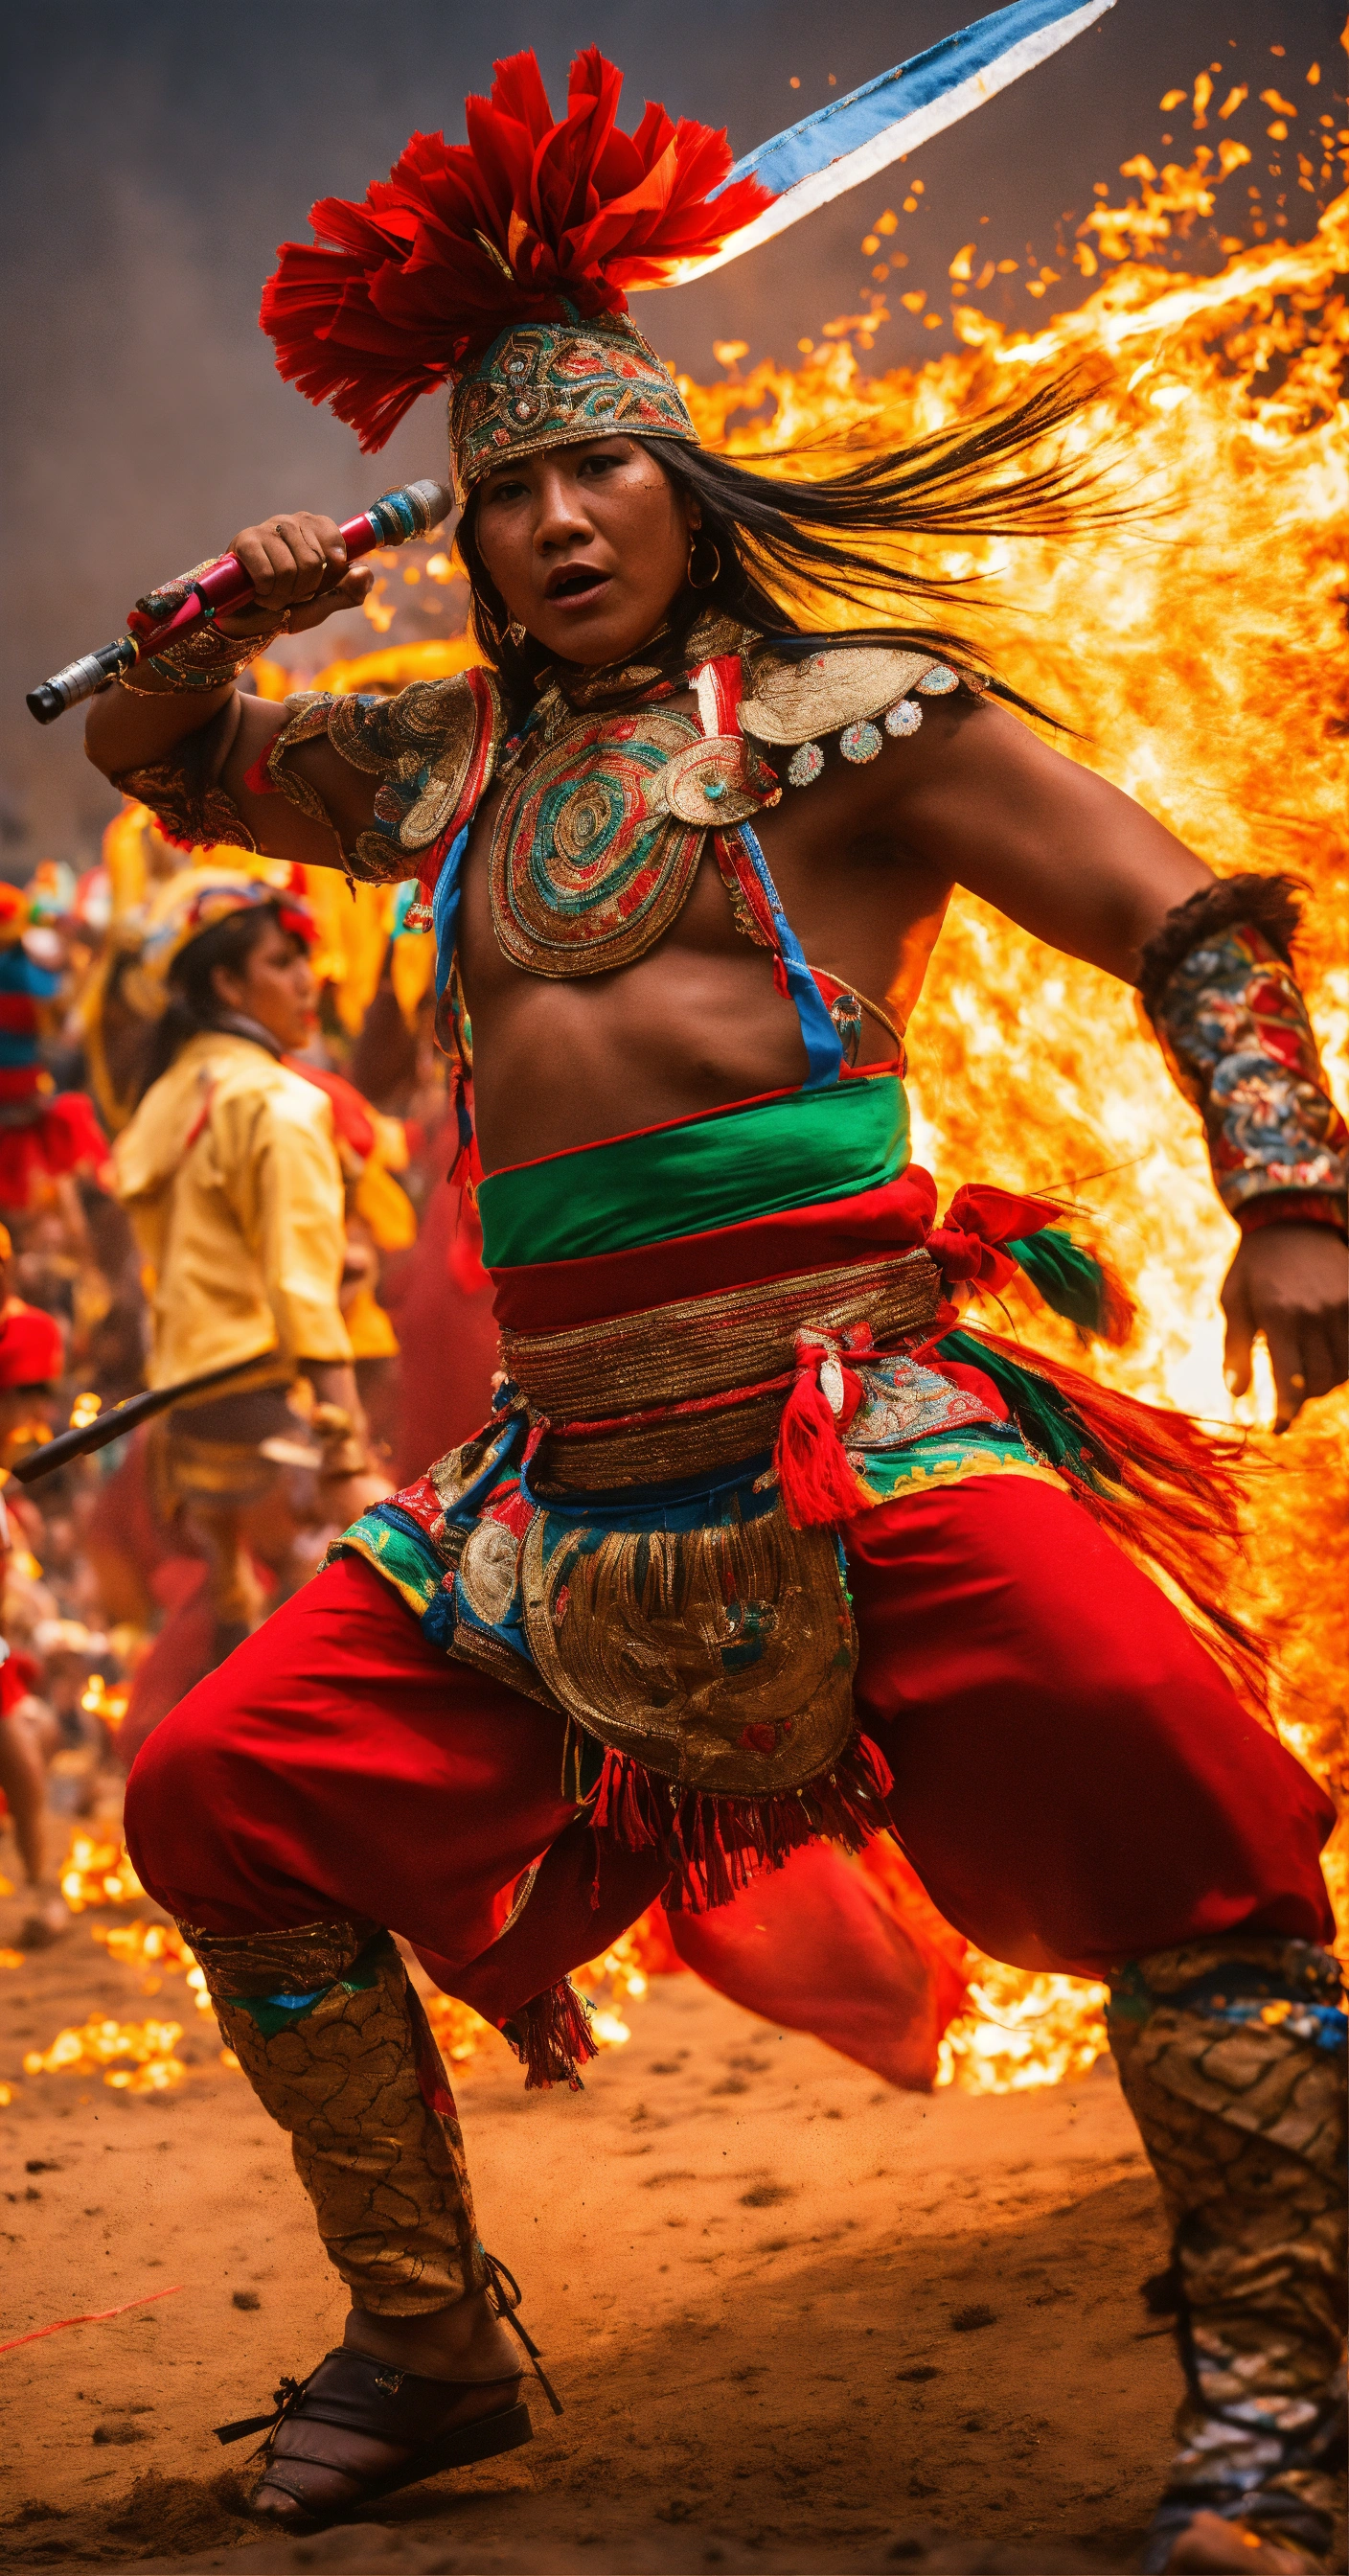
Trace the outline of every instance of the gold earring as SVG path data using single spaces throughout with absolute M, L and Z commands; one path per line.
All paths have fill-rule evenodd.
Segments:
M 474 593 L 472 607 L 474 622 L 489 648 L 499 653 L 504 647 L 504 637 L 495 617 L 484 598 L 479 593 Z
M 711 546 L 715 561 L 715 567 L 711 576 L 705 580 L 695 580 L 693 572 L 693 560 L 699 542 L 706 532 L 698 528 L 691 535 L 686 571 L 687 585 L 697 591 L 710 590 L 720 578 L 722 567 L 720 554 L 715 542 L 709 535 L 706 541 Z
M 511 621 L 506 630 L 506 636 L 512 647 L 518 650 L 526 639 L 528 630 L 524 624 L 518 621 Z

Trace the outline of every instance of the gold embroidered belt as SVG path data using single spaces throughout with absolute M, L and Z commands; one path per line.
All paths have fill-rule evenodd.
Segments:
M 529 1479 L 536 1493 L 597 1492 L 664 1482 L 727 1468 L 772 1448 L 795 1367 L 797 1335 L 805 1330 L 833 1337 L 864 1323 L 881 1349 L 931 1326 L 940 1301 L 940 1273 L 921 1246 L 905 1253 L 746 1284 L 547 1334 L 501 1333 L 502 1367 L 550 1427 Z

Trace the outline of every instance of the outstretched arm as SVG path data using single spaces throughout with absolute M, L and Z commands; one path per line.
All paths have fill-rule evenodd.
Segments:
M 889 825 L 914 854 L 986 900 L 1047 943 L 1136 985 L 1143 981 L 1144 951 L 1176 909 L 1217 882 L 1199 859 L 1132 799 L 1055 750 L 996 705 L 964 701 L 927 710 L 923 733 L 878 764 L 890 794 Z M 1317 1195 L 1290 1190 L 1234 1208 L 1244 1233 L 1223 1288 L 1228 1383 L 1237 1394 L 1249 1388 L 1251 1344 L 1263 1332 L 1275 1377 L 1278 1428 L 1287 1428 L 1307 1398 L 1325 1394 L 1349 1376 L 1349 1272 L 1341 1230 L 1325 1222 L 1325 1201 Z
M 1184 844 L 1127 795 L 1048 745 L 1027 726 L 992 702 L 928 700 L 921 733 L 876 764 L 891 786 L 889 823 L 912 852 L 1055 948 L 1089 962 L 1129 983 L 1137 983 L 1143 949 L 1172 908 L 1212 881 L 1212 872 Z
M 230 798 L 255 847 L 285 861 L 329 866 L 341 863 L 334 831 L 284 797 L 256 795 L 246 784 L 247 774 L 285 720 L 285 708 L 240 694 L 229 671 L 216 688 L 187 684 L 181 672 L 139 665 L 130 676 L 131 686 L 115 685 L 93 699 L 86 725 L 86 749 L 91 762 L 115 782 L 134 782 L 139 774 L 181 764 L 204 791 L 217 786 Z M 228 666 L 234 644 L 240 661 L 260 639 L 309 631 L 334 614 L 361 604 L 374 576 L 368 565 L 347 566 L 345 546 L 335 521 L 299 511 L 246 529 L 232 540 L 231 549 L 254 582 L 253 605 L 216 621 L 212 634 L 222 639 L 221 664 Z M 347 846 L 371 823 L 376 780 L 357 771 L 324 740 L 316 740 L 296 755 Z

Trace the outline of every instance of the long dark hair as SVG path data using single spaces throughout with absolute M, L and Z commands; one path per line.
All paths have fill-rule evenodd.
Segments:
M 670 440 L 641 441 L 677 489 L 697 499 L 703 533 L 716 549 L 720 567 L 709 587 L 682 589 L 667 613 L 672 643 L 678 647 L 699 613 L 710 607 L 769 636 L 787 652 L 811 653 L 823 645 L 905 641 L 979 667 L 985 658 L 973 640 L 947 623 L 926 621 L 959 594 L 978 596 L 970 577 L 926 571 L 903 546 L 907 538 L 1067 535 L 1122 515 L 1125 505 L 1102 490 L 1102 469 L 1059 454 L 1011 480 L 999 473 L 1083 410 L 1098 389 L 1093 378 L 1077 370 L 965 425 L 951 424 L 896 452 L 865 460 L 836 475 L 810 480 L 765 472 L 703 448 Z M 516 716 L 532 705 L 549 656 L 531 635 L 513 645 L 507 631 L 508 611 L 483 562 L 476 531 L 476 495 L 469 496 L 456 539 L 469 579 L 474 630 Z M 795 611 L 820 592 L 851 604 L 866 603 L 880 588 L 915 606 L 919 617 L 823 634 L 800 624 Z M 1017 692 L 990 674 L 989 687 L 1012 703 L 1025 706 Z M 783 453 L 805 458 L 820 449 L 799 445 Z
M 236 975 L 243 974 L 254 949 L 268 930 L 282 925 L 279 909 L 269 902 L 234 912 L 189 942 L 169 969 L 167 1007 L 153 1026 L 139 1081 L 137 1100 L 168 1070 L 183 1046 L 193 1037 L 226 1021 L 229 1009 L 216 992 L 213 974 L 221 967 Z

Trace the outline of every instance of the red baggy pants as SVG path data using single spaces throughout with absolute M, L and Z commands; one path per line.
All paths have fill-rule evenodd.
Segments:
M 1011 1476 L 975 1480 L 865 1512 L 845 1533 L 860 1643 L 858 1715 L 894 1771 L 890 1810 L 903 1845 L 942 1913 L 982 1949 L 1011 1963 L 1091 1976 L 1185 1940 L 1240 1930 L 1327 1941 L 1333 1928 L 1318 1860 L 1334 1811 L 1308 1774 L 1242 1706 L 1176 1611 L 1067 1495 L 1040 1481 Z M 659 1894 L 665 1871 L 658 1852 L 631 1853 L 577 1819 L 561 1788 L 562 1720 L 433 1649 L 400 1599 L 364 1562 L 347 1558 L 320 1574 L 200 1684 L 150 1736 L 130 1775 L 128 1845 L 141 1880 L 170 1913 L 209 1932 L 280 1928 L 340 1915 L 366 1916 L 406 1936 L 436 1981 L 497 2021 L 595 1954 Z M 549 1856 L 515 1930 L 495 1941 L 502 1892 L 545 1850 Z

